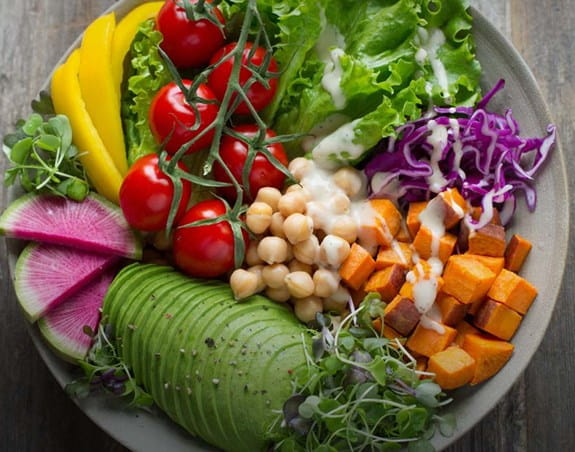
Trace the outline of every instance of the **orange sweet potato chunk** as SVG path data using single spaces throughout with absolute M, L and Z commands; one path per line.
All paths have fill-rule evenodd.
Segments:
M 422 259 L 428 259 L 433 257 L 433 235 L 430 229 L 424 226 L 421 226 L 413 242 L 413 246 L 415 250 Z M 457 241 L 457 237 L 451 233 L 447 233 L 439 239 L 439 242 L 437 256 L 442 262 L 446 262 L 453 252 Z
M 470 308 L 469 306 L 468 314 L 472 316 L 475 316 L 484 303 L 486 299 L 482 298 L 472 303 L 470 303 Z
M 492 271 L 497 275 L 500 273 L 503 268 L 506 260 L 502 257 L 498 257 L 484 256 L 467 253 L 462 256 L 466 256 L 471 259 L 477 261 L 481 263 Z
M 500 339 L 507 340 L 512 338 L 520 324 L 522 319 L 521 315 L 504 305 L 493 300 L 488 299 L 479 310 L 475 316 L 473 322 L 475 326 L 495 336 Z
M 361 289 L 361 287 L 375 269 L 375 261 L 368 251 L 356 243 L 354 243 L 351 248 L 351 252 L 340 268 L 339 273 L 343 281 L 350 287 L 355 290 Z
M 479 221 L 480 218 L 483 211 L 481 207 L 473 207 L 471 210 L 471 216 L 475 221 Z M 501 225 L 500 213 L 497 209 L 493 209 L 493 212 L 492 217 L 489 223 L 499 225 Z
M 384 302 L 389 302 L 393 300 L 398 293 L 405 280 L 405 272 L 401 266 L 397 265 L 393 265 L 382 270 L 376 272 L 370 277 L 365 286 L 366 292 L 378 292 Z
M 408 282 L 406 282 L 401 286 L 400 290 L 399 295 L 413 300 L 413 284 Z
M 376 243 L 385 247 L 390 247 L 393 240 L 400 228 L 402 220 L 401 213 L 389 199 L 374 199 L 369 202 L 375 214 L 375 222 L 371 224 L 362 224 L 359 229 L 358 234 L 359 238 L 368 243 Z
M 401 339 L 404 337 L 400 333 L 396 331 L 391 327 L 389 325 L 383 324 L 383 330 L 382 327 L 382 323 L 380 318 L 376 318 L 372 324 L 374 329 L 380 333 L 384 337 L 390 340 L 396 339 Z
M 457 225 L 459 222 L 469 210 L 469 206 L 463 197 L 462 197 L 457 188 L 451 188 L 439 194 L 438 198 L 443 201 L 444 219 L 444 224 L 446 229 L 450 229 Z
M 491 298 L 506 305 L 521 314 L 525 314 L 528 310 L 537 295 L 537 289 L 525 279 L 508 270 L 503 269 L 500 274 L 496 278 L 487 295 Z
M 422 202 L 414 202 L 409 205 L 407 217 L 406 222 L 408 230 L 411 235 L 411 237 L 415 237 L 421 225 L 419 218 L 419 214 L 425 209 L 428 203 L 426 200 Z
M 454 326 L 463 320 L 470 306 L 469 304 L 464 304 L 460 302 L 453 296 L 440 292 L 437 297 L 436 304 L 438 306 L 442 316 L 442 322 L 449 326 Z
M 456 336 L 457 332 L 455 329 L 445 325 L 442 325 L 444 331 L 442 334 L 433 329 L 424 328 L 420 323 L 409 338 L 406 344 L 411 351 L 423 356 L 429 357 L 445 349 L 452 343 Z
M 505 252 L 505 230 L 503 226 L 490 223 L 483 227 L 477 230 L 471 231 L 468 238 L 468 250 L 470 254 L 498 257 L 503 257 Z
M 488 292 L 496 276 L 491 270 L 480 263 L 462 255 L 450 256 L 443 275 L 444 283 L 442 290 L 446 293 L 455 297 L 461 302 L 465 304 L 472 303 L 482 299 Z
M 495 339 L 488 338 L 483 335 L 471 334 L 466 334 L 464 338 L 462 347 L 475 361 L 475 372 L 470 384 L 474 385 L 484 381 L 497 373 L 507 362 L 513 353 L 514 347 L 511 343 Z
M 427 371 L 435 373 L 435 381 L 439 384 L 442 389 L 450 390 L 464 386 L 471 381 L 475 374 L 475 359 L 464 350 L 456 346 L 451 346 L 446 349 L 433 355 L 429 359 Z
M 386 307 L 384 311 L 385 314 L 384 319 L 385 323 L 401 334 L 403 336 L 408 336 L 413 330 L 415 328 L 421 317 L 421 313 L 417 310 L 414 303 L 411 299 L 397 295 Z
M 515 233 L 510 240 L 505 251 L 505 268 L 510 271 L 519 272 L 523 265 L 532 247 L 531 242 Z
M 402 221 L 400 228 L 395 238 L 398 242 L 405 243 L 411 243 L 412 239 L 412 237 L 407 227 L 406 222 Z
M 480 330 L 475 327 L 466 321 L 462 321 L 456 326 L 457 334 L 454 343 L 460 347 L 464 346 L 463 345 L 465 335 L 470 334 L 474 334 L 478 335 L 481 334 Z
M 412 250 L 410 244 L 398 242 L 396 247 L 393 246 L 389 248 L 381 248 L 376 259 L 376 269 L 381 270 L 395 264 L 400 265 L 405 271 L 412 267 Z

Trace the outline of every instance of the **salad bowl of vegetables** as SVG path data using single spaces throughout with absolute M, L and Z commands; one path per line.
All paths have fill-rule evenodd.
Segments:
M 6 144 L 13 167 L 10 178 L 24 187 L 11 190 L 12 204 L 0 222 L 8 241 L 16 292 L 28 319 L 39 324 L 30 331 L 46 363 L 87 414 L 114 437 L 133 450 L 212 450 L 256 450 L 273 445 L 280 450 L 379 450 L 406 446 L 443 448 L 478 422 L 504 395 L 528 363 L 545 333 L 561 283 L 568 239 L 568 203 L 564 165 L 548 112 L 530 72 L 508 42 L 477 11 L 467 12 L 463 2 L 367 2 L 350 10 L 350 1 L 316 2 L 120 2 L 93 24 L 64 57 L 45 87 L 52 99 L 35 104 L 37 112 Z M 56 153 L 51 176 L 22 168 L 31 149 Z M 182 27 L 202 23 L 200 47 L 182 39 Z M 45 268 L 76 268 L 66 282 L 46 275 Z M 66 330 L 70 322 L 80 326 L 78 333 Z M 127 404 L 154 408 L 138 412 Z M 80 398 L 94 391 L 105 395 Z

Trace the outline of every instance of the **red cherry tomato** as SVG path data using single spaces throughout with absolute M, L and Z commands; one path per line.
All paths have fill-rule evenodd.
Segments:
M 260 188 L 269 186 L 282 189 L 286 176 L 272 165 L 264 154 L 260 152 L 256 154 L 249 176 L 250 190 L 247 196 L 248 200 L 254 200 Z M 246 142 L 228 135 L 224 135 L 220 147 L 220 155 L 238 182 L 242 185 L 242 174 L 245 164 L 249 147 Z M 281 143 L 274 143 L 265 146 L 273 156 L 285 166 L 288 166 L 288 158 Z M 233 130 L 249 139 L 253 139 L 257 135 L 259 130 L 256 125 L 237 125 Z M 214 166 L 214 178 L 221 182 L 231 182 L 223 167 L 217 162 Z M 220 194 L 230 200 L 235 200 L 237 195 L 235 187 L 225 187 L 220 189 Z M 268 129 L 265 135 L 267 139 L 277 136 L 273 130 Z
M 269 89 L 257 81 L 251 84 L 247 91 L 247 96 L 254 107 L 256 111 L 260 111 L 270 104 L 276 92 L 279 74 L 276 60 L 272 57 L 269 64 L 268 72 L 274 73 L 278 73 L 278 75 L 269 79 Z M 207 82 L 221 102 L 225 94 L 231 74 L 235 58 L 229 57 L 209 74 Z M 250 54 L 253 44 L 248 41 L 242 54 L 242 65 L 246 67 L 249 63 L 260 68 L 264 62 L 266 50 L 260 47 L 255 50 L 250 59 Z M 235 49 L 238 43 L 231 43 L 222 48 L 214 54 L 210 62 L 212 65 L 216 63 Z M 248 80 L 252 77 L 252 71 L 243 66 L 239 75 L 240 86 L 244 86 Z M 235 111 L 239 114 L 247 114 L 250 112 L 245 102 L 241 102 Z
M 149 113 L 149 118 L 151 129 L 158 143 L 164 143 L 169 136 L 169 140 L 165 144 L 165 149 L 171 154 L 176 153 L 180 148 L 202 132 L 216 119 L 220 108 L 215 103 L 195 103 L 200 117 L 200 127 L 195 130 L 189 130 L 195 126 L 196 116 L 193 108 L 186 102 L 184 94 L 176 84 L 172 82 L 162 88 L 153 99 Z M 189 147 L 187 154 L 209 147 L 215 134 L 213 129 L 206 133 Z M 196 93 L 197 97 L 207 100 L 217 100 L 214 94 L 206 84 L 200 84 Z M 193 82 L 184 79 L 183 84 L 188 89 Z
M 161 171 L 158 165 L 159 159 L 158 155 L 152 154 L 141 158 L 131 167 L 122 184 L 120 191 L 120 204 L 125 217 L 132 228 L 144 231 L 156 232 L 165 229 L 169 214 L 174 193 L 173 184 L 169 177 Z M 191 183 L 182 179 L 183 188 L 181 201 L 176 216 L 176 222 L 181 218 L 185 211 L 191 195 Z M 187 168 L 181 163 L 177 163 L 180 169 L 187 171 Z
M 184 216 L 179 223 L 174 235 L 174 254 L 176 265 L 183 271 L 192 277 L 213 278 L 221 276 L 234 268 L 234 235 L 229 222 L 225 221 L 210 225 L 187 228 L 183 226 L 199 220 L 216 218 L 226 213 L 225 204 L 219 200 L 207 200 L 194 205 Z M 244 240 L 247 248 L 249 241 L 248 235 L 244 232 Z
M 207 65 L 212 55 L 224 44 L 225 38 L 223 32 L 218 26 L 206 19 L 190 21 L 187 16 L 185 8 L 174 0 L 167 0 L 159 12 L 156 20 L 157 28 L 163 35 L 161 47 L 177 67 L 183 69 L 192 67 L 196 68 Z M 224 25 L 224 19 L 217 6 L 214 11 L 218 20 Z M 194 5 L 199 0 L 191 0 Z

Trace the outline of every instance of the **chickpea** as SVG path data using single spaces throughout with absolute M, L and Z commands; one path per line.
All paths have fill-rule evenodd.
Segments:
M 308 217 L 299 213 L 295 213 L 285 219 L 283 227 L 286 237 L 290 243 L 295 244 L 309 239 L 313 232 L 313 221 Z
M 307 241 L 300 242 L 293 246 L 293 250 L 294 256 L 297 260 L 305 264 L 314 265 L 318 261 L 319 255 L 319 242 L 316 236 L 312 235 Z
M 293 184 L 287 188 L 286 193 L 296 192 L 300 192 L 301 193 L 305 196 L 306 202 L 307 202 L 311 201 L 312 197 L 310 192 L 304 187 L 300 184 Z
M 277 237 L 285 238 L 285 234 L 283 228 L 285 220 L 284 216 L 279 212 L 275 212 L 272 216 L 270 227 L 270 233 Z
M 358 232 L 358 227 L 356 221 L 350 216 L 344 215 L 346 216 L 341 216 L 334 220 L 331 226 L 329 233 L 342 238 L 351 244 L 357 240 Z
M 280 191 L 273 187 L 262 187 L 258 192 L 255 202 L 260 202 L 268 204 L 272 208 L 273 212 L 276 212 L 278 208 L 278 202 L 282 195 Z
M 323 306 L 322 302 L 320 298 L 313 296 L 309 297 L 295 300 L 294 309 L 295 314 L 298 319 L 303 322 L 307 323 L 315 320 L 317 313 L 321 313 L 323 310 Z
M 331 210 L 336 214 L 344 214 L 349 213 L 351 206 L 351 202 L 349 198 L 346 194 L 342 193 L 337 193 L 330 201 Z
M 259 242 L 257 241 L 251 241 L 246 251 L 245 262 L 246 260 L 247 265 L 251 267 L 263 264 L 263 260 L 259 257 L 257 249 Z
M 324 298 L 332 296 L 337 290 L 339 286 L 340 279 L 339 275 L 335 272 L 325 269 L 318 269 L 313 276 L 313 281 L 315 285 L 314 295 L 318 297 Z
M 350 251 L 350 246 L 348 242 L 342 238 L 334 235 L 327 235 L 323 240 L 320 247 L 320 262 L 323 264 L 332 268 L 339 268 L 341 265 L 349 255 Z
M 230 278 L 230 285 L 236 300 L 242 300 L 257 293 L 258 283 L 258 277 L 254 272 L 250 272 L 243 269 L 237 269 L 232 274 Z
M 284 280 L 286 276 L 291 272 L 288 267 L 282 264 L 275 264 L 268 266 L 264 267 L 262 273 L 264 283 L 269 287 L 273 289 L 279 289 L 286 286 Z
M 315 165 L 313 161 L 302 157 L 300 157 L 295 159 L 290 162 L 288 168 L 289 170 L 297 181 L 301 181 L 306 174 L 310 171 L 314 169 Z
M 336 304 L 340 306 L 346 306 L 349 302 L 351 295 L 348 289 L 341 284 L 331 296 L 327 297 L 326 302 Z
M 307 264 L 301 262 L 296 259 L 292 260 L 291 260 L 289 264 L 289 269 L 291 273 L 295 272 L 302 271 L 307 273 L 311 275 L 313 271 L 313 269 L 311 265 Z
M 326 205 L 322 202 L 312 201 L 307 204 L 306 214 L 312 221 L 316 230 L 323 229 L 326 227 L 326 212 L 328 209 Z
M 260 293 L 261 292 L 266 288 L 266 284 L 264 281 L 263 276 L 263 272 L 264 266 L 262 265 L 256 265 L 249 268 L 248 272 L 256 274 L 256 275 L 258 279 L 258 283 L 256 293 Z
M 291 261 L 294 257 L 293 247 L 288 241 L 287 254 L 285 262 L 287 262 Z
M 267 288 L 265 293 L 267 297 L 276 302 L 281 303 L 285 303 L 292 297 L 289 291 L 286 286 L 276 289 L 271 288 Z
M 305 194 L 300 191 L 294 191 L 285 194 L 281 197 L 278 203 L 278 208 L 282 215 L 287 218 L 292 214 L 297 213 L 305 213 L 306 209 L 306 198 Z
M 360 197 L 365 190 L 366 184 L 364 176 L 360 171 L 350 167 L 345 167 L 340 169 L 332 176 L 335 184 L 344 191 L 345 194 L 350 198 Z
M 246 223 L 248 227 L 253 233 L 258 234 L 262 234 L 270 227 L 272 218 L 273 211 L 272 207 L 265 203 L 259 202 L 255 202 L 247 209 L 246 219 Z
M 288 254 L 288 244 L 283 238 L 269 236 L 262 239 L 259 244 L 257 249 L 258 255 L 264 262 L 270 265 L 278 263 L 282 263 L 286 261 Z
M 313 279 L 308 273 L 304 272 L 295 272 L 287 275 L 284 280 L 287 287 L 292 297 L 297 298 L 305 298 L 313 295 L 315 289 Z

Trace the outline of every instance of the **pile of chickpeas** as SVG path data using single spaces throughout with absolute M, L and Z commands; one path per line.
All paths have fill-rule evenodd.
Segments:
M 234 270 L 230 278 L 230 284 L 236 299 L 240 300 L 261 292 L 276 303 L 292 303 L 296 316 L 303 322 L 309 322 L 315 319 L 317 313 L 325 311 L 343 312 L 347 309 L 350 298 L 349 290 L 340 283 L 339 268 L 350 254 L 350 244 L 357 240 L 358 227 L 350 212 L 351 200 L 358 192 L 358 182 L 363 183 L 354 168 L 344 168 L 331 176 L 334 184 L 340 188 L 335 199 L 330 199 L 328 213 L 325 206 L 317 206 L 308 190 L 299 184 L 292 185 L 282 194 L 277 188 L 267 187 L 260 189 L 254 202 L 249 206 L 246 216 L 246 225 L 256 236 L 247 249 L 245 261 L 247 268 Z M 301 181 L 309 171 L 314 170 L 313 161 L 299 157 L 290 163 L 289 169 L 297 181 Z M 331 220 L 327 226 L 325 219 L 331 213 Z

